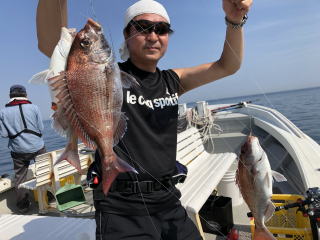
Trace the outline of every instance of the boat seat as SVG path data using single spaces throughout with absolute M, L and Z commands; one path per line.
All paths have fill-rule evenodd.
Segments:
M 43 154 L 37 156 L 35 160 L 35 178 L 19 185 L 21 187 L 36 191 L 39 208 L 39 213 L 44 213 L 48 212 L 49 207 L 46 200 L 47 196 L 47 191 L 53 192 L 54 196 L 58 189 L 67 182 L 70 183 L 81 184 L 81 176 L 76 169 L 65 160 L 53 166 L 53 162 L 61 155 L 64 149 L 61 149 L 54 151 Z M 85 174 L 89 166 L 93 162 L 93 158 L 91 154 L 81 154 L 79 151 L 80 163 L 82 172 Z M 83 144 L 79 144 L 77 149 L 81 149 L 86 146 Z
M 219 153 L 220 154 L 209 153 L 205 150 L 200 133 L 196 128 L 192 127 L 178 134 L 177 157 L 177 161 L 187 166 L 188 170 L 187 178 L 184 183 L 180 183 L 176 186 L 181 192 L 182 195 L 180 199 L 182 204 L 186 209 L 189 216 L 196 225 L 204 239 L 204 235 L 200 219 L 199 212 L 202 207 L 217 186 L 220 181 L 237 157 L 235 153 L 231 152 Z

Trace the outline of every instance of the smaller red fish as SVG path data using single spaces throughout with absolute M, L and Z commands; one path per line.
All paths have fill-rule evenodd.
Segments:
M 267 155 L 260 145 L 258 138 L 254 136 L 248 136 L 246 143 L 242 146 L 241 151 L 236 178 L 240 191 L 245 201 L 252 213 L 254 218 L 255 224 L 254 240 L 277 240 L 266 227 L 265 222 L 271 218 L 275 210 L 275 207 L 271 201 L 272 191 L 272 178 L 273 176 L 277 182 L 286 181 L 286 178 L 281 174 L 271 170 L 270 164 Z

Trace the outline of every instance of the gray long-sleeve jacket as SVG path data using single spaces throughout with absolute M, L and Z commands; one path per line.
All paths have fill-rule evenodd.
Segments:
M 24 126 L 19 109 L 19 105 L 15 106 L 6 107 L 0 110 L 0 135 L 3 137 L 9 137 L 9 135 L 14 135 L 18 133 L 24 129 Z M 9 139 L 8 147 L 12 152 L 23 153 L 32 153 L 37 151 L 44 147 L 44 143 L 43 138 L 29 133 L 23 133 L 17 137 L 13 139 Z M 37 106 L 33 104 L 21 104 L 26 123 L 28 129 L 32 130 L 38 133 L 42 132 L 44 128 L 40 112 Z

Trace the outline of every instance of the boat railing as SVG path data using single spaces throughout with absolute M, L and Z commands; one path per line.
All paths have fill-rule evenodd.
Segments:
M 279 112 L 273 109 L 259 105 L 249 104 L 244 108 L 237 110 L 243 112 L 241 113 L 246 113 L 253 116 L 272 123 L 274 125 L 292 134 L 300 138 L 304 138 L 304 133 L 290 121 L 283 115 Z

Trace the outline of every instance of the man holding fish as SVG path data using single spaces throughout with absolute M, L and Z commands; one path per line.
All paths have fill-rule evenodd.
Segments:
M 77 166 L 77 157 L 76 141 L 79 137 L 87 145 L 98 149 L 94 166 L 97 177 L 95 182 L 94 201 L 96 212 L 96 239 L 187 239 L 194 240 L 202 238 L 179 201 L 180 193 L 174 186 L 177 182 L 174 177 L 177 173 L 176 160 L 178 97 L 187 91 L 235 73 L 239 69 L 243 55 L 243 26 L 247 19 L 246 15 L 253 0 L 223 0 L 227 30 L 225 44 L 221 57 L 217 61 L 188 68 L 161 70 L 156 66 L 167 50 L 170 35 L 172 31 L 168 14 L 161 4 L 152 0 L 140 0 L 128 8 L 126 12 L 123 32 L 125 40 L 120 52 L 123 63 L 114 64 L 114 56 L 102 33 L 101 25 L 90 19 L 86 25 L 69 44 L 70 52 L 66 61 L 65 67 L 59 75 L 49 79 L 51 89 L 57 92 L 55 96 L 58 100 L 54 119 L 59 129 L 69 135 L 69 143 L 60 160 L 67 159 L 72 165 Z M 59 14 L 51 19 L 40 19 L 49 8 L 45 7 L 49 0 L 40 0 L 38 8 L 38 37 L 45 31 L 45 21 L 52 21 L 59 25 L 58 19 L 66 14 L 65 1 L 56 1 L 57 7 L 62 7 L 63 14 Z M 50 44 L 39 37 L 41 50 L 50 56 L 53 48 Z

